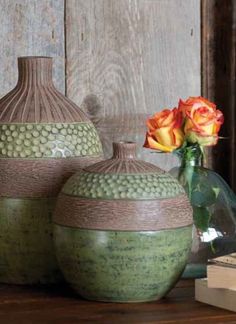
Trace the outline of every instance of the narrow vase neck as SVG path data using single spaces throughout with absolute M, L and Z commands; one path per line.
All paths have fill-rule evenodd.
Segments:
M 136 157 L 136 143 L 130 142 L 120 142 L 116 143 L 113 143 L 113 159 L 121 159 L 125 160 L 130 159 L 135 159 Z
M 189 160 L 182 159 L 181 163 L 181 167 L 191 166 L 193 167 L 198 166 L 202 166 L 202 159 L 195 159 L 193 158 Z
M 51 86 L 53 85 L 52 76 L 52 58 L 48 57 L 22 57 L 18 58 L 18 68 L 19 74 L 18 81 L 17 85 L 20 86 L 25 83 L 28 87 L 33 86 Z
M 194 147 L 193 148 L 189 147 L 184 150 L 184 151 L 181 155 L 181 167 L 187 167 L 191 166 L 193 167 L 198 166 L 202 166 L 203 164 L 203 154 L 200 148 Z

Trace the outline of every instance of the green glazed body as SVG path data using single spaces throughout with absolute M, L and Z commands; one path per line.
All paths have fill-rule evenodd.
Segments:
M 52 230 L 52 215 L 59 186 L 64 183 L 67 172 L 71 174 L 73 169 L 78 169 L 82 163 L 91 163 L 101 151 L 101 145 L 94 126 L 90 123 L 78 123 L 66 124 L 53 123 L 49 124 L 8 124 L 0 125 L 0 161 L 1 165 L 0 172 L 0 263 L 0 282 L 16 284 L 49 284 L 59 282 L 63 277 L 59 269 L 53 247 Z M 19 168 L 17 163 L 13 167 L 14 161 L 22 163 Z M 56 168 L 60 160 L 62 167 Z M 37 168 L 41 160 L 41 168 Z M 8 171 L 13 169 L 15 172 Z
M 156 231 L 116 231 L 90 230 L 74 228 L 58 225 L 54 225 L 54 233 L 56 253 L 60 267 L 66 279 L 75 290 L 83 297 L 87 299 L 114 302 L 139 302 L 157 300 L 164 296 L 174 285 L 180 276 L 185 267 L 191 245 L 192 235 L 192 226 L 188 226 L 175 229 Z
M 52 224 L 51 220 L 55 199 L 42 198 L 32 199 L 26 199 L 0 198 L 0 282 L 7 283 L 21 284 L 52 283 L 56 282 L 62 278 L 61 274 L 58 269 L 56 258 L 54 254 L 52 238 Z

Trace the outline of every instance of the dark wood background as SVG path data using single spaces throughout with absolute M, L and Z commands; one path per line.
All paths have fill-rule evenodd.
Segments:
M 236 0 L 202 0 L 201 10 L 202 20 L 201 24 L 202 28 L 202 95 L 215 102 L 224 113 L 225 121 L 220 135 L 224 137 L 209 153 L 209 165 L 219 172 L 232 187 L 236 192 L 236 174 L 235 170 L 236 150 L 236 99 L 235 95 L 236 85 L 235 81 L 236 71 L 236 66 L 235 62 L 236 58 Z

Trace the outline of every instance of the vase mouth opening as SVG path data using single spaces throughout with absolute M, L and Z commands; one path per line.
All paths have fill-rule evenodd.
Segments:
M 129 145 L 136 145 L 136 143 L 132 141 L 119 141 L 117 142 L 113 142 L 113 144 L 127 145 L 131 144 Z
M 21 60 L 36 59 L 43 59 L 52 60 L 53 58 L 49 56 L 21 56 L 17 58 L 19 59 L 17 60 Z

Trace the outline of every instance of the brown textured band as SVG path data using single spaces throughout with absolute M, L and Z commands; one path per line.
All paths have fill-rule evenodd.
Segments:
M 111 158 L 111 159 L 97 163 L 86 168 L 86 171 L 90 172 L 94 172 L 102 174 L 136 174 L 157 173 L 162 174 L 166 172 L 160 169 L 156 166 L 147 162 L 139 160 L 133 158 L 131 159 L 127 159 Z
M 100 161 L 103 158 L 99 157 L 88 156 L 86 157 L 79 157 L 56 159 L 3 159 L 5 158 L 0 159 L 0 197 L 28 198 L 37 197 L 56 197 L 65 181 L 74 173 L 80 169 L 83 168 L 89 164 Z
M 192 209 L 186 195 L 185 194 L 174 198 L 159 200 L 145 200 L 139 201 L 117 200 L 107 200 L 85 199 L 66 195 L 61 193 L 58 200 L 54 216 L 54 222 L 61 225 L 74 227 L 78 228 L 108 230 L 137 231 L 149 231 L 174 228 L 187 226 L 192 224 Z
M 87 167 L 85 171 L 107 174 L 121 174 L 119 173 L 127 174 L 132 173 L 130 174 L 139 173 L 137 174 L 144 173 L 157 173 L 161 174 L 165 172 L 156 166 L 150 163 L 137 159 L 136 156 L 137 145 L 133 142 L 113 142 L 113 156 L 109 159 L 93 165 Z

